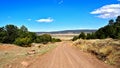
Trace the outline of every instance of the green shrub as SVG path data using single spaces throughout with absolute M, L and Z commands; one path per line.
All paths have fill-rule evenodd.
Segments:
M 86 36 L 84 32 L 81 32 L 79 36 L 79 38 L 84 39 L 86 39 Z
M 35 40 L 35 43 L 42 43 L 42 37 L 41 36 L 37 36 Z
M 42 37 L 42 43 L 45 44 L 52 41 L 52 37 L 48 34 L 44 34 L 40 37 Z
M 74 36 L 72 40 L 73 41 L 77 40 L 78 38 L 79 40 L 78 36 Z
M 30 45 L 32 42 L 30 38 L 26 37 L 24 38 L 17 38 L 14 43 L 15 44 L 16 44 L 23 47 L 30 47 L 32 45 Z
M 37 43 L 41 43 L 45 44 L 49 42 L 54 42 L 52 41 L 57 42 L 62 41 L 59 39 L 52 39 L 51 35 L 47 34 L 44 34 L 40 36 L 37 36 L 37 34 L 33 32 L 29 32 L 28 30 L 24 25 L 19 28 L 17 26 L 13 25 L 7 25 L 4 27 L 0 27 L 0 43 L 8 43 L 13 44 L 13 43 L 18 45 L 21 46 L 27 47 L 31 45 L 30 44 L 34 42 Z
M 48 42 L 52 42 L 52 37 L 48 34 L 44 34 L 40 36 L 37 36 L 36 40 L 35 38 L 35 43 L 40 43 L 47 44 Z
M 54 43 L 55 42 L 61 42 L 61 40 L 60 39 L 52 38 L 52 42 Z

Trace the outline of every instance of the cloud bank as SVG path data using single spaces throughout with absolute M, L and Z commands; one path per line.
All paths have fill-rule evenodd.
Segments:
M 36 20 L 36 22 L 43 23 L 50 23 L 54 21 L 55 20 L 50 17 L 46 18 L 44 18 Z
M 120 15 L 120 4 L 109 4 L 111 5 L 106 5 L 99 8 L 89 13 L 92 14 L 97 14 L 98 16 L 96 17 L 103 18 L 112 18 L 116 17 Z

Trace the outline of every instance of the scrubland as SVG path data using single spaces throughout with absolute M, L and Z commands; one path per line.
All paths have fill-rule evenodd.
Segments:
M 40 55 L 44 54 L 49 51 L 56 47 L 57 45 L 52 43 L 44 44 L 46 45 L 42 44 L 39 44 L 33 43 L 31 47 L 22 47 L 11 44 L 0 44 L 0 68 L 4 68 L 4 66 L 8 65 L 9 68 L 11 66 L 8 64 L 12 64 L 14 61 L 14 63 L 21 62 L 21 63 L 18 64 L 22 64 L 22 62 L 23 62 L 26 60 L 30 61 L 31 60 L 35 60 L 33 59 Z M 22 61 L 23 59 L 24 61 Z
M 101 39 L 86 40 L 79 39 L 73 42 L 73 46 L 75 46 L 85 52 L 88 52 L 92 54 L 93 55 L 94 55 L 99 59 L 108 64 L 115 66 L 119 68 L 120 66 L 120 40 L 112 39 L 108 38 L 110 39 L 103 39 L 99 40 Z

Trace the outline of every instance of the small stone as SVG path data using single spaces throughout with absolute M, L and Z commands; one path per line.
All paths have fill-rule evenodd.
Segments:
M 26 67 L 29 65 L 28 62 L 22 61 L 24 62 L 21 62 L 22 65 Z
M 12 68 L 12 65 L 8 65 L 8 68 Z
M 35 54 L 36 53 L 35 50 L 31 50 L 26 53 L 30 55 L 32 54 Z

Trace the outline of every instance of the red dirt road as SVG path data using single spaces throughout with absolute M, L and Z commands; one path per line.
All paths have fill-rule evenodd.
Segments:
M 53 50 L 42 56 L 37 59 L 35 60 L 37 61 L 35 61 L 26 67 L 24 68 L 111 68 L 111 66 L 105 64 L 91 55 L 83 52 L 77 49 L 72 46 L 71 46 L 69 42 L 63 42 L 59 44 L 58 47 L 57 47 Z

